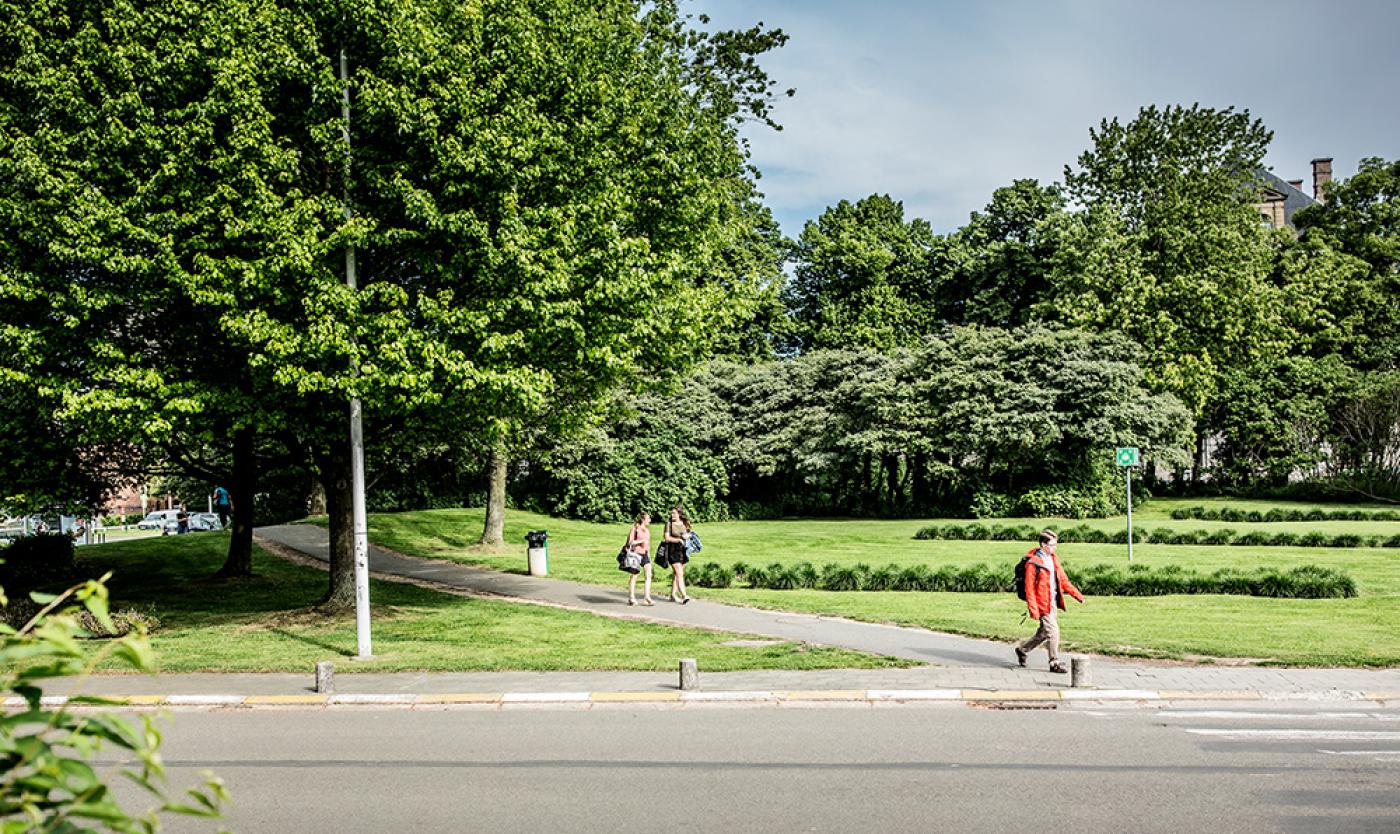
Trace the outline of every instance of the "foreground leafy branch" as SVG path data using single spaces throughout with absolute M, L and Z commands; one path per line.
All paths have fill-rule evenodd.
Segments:
M 96 652 L 88 652 L 82 641 L 91 635 L 78 624 L 84 610 L 108 631 L 114 631 L 109 613 L 106 581 L 111 575 L 77 584 L 58 595 L 33 593 L 31 597 L 44 607 L 20 628 L 0 624 L 0 683 L 6 695 L 22 697 L 23 703 L 0 716 L 0 834 L 27 832 L 82 834 L 86 832 L 157 832 L 161 813 L 216 819 L 228 795 L 221 781 L 209 773 L 201 786 L 187 790 L 182 797 L 170 797 L 160 753 L 161 733 L 151 717 L 130 718 L 90 707 L 113 703 L 99 698 L 76 695 L 54 709 L 43 704 L 43 682 L 60 678 L 85 678 L 105 657 L 114 656 L 136 671 L 152 671 L 154 660 L 144 629 L 106 643 Z M 154 801 L 144 813 L 128 814 L 118 802 L 111 782 L 119 780 L 136 786 Z M 117 750 L 122 760 L 113 773 L 100 773 L 90 761 L 102 750 Z M 9 603 L 0 589 L 0 607 Z M 81 705 L 81 712 L 70 711 L 71 705 Z

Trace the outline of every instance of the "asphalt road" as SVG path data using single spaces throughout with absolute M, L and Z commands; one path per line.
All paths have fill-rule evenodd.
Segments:
M 224 777 L 235 798 L 225 825 L 235 832 L 600 832 L 1215 832 L 1309 834 L 1393 834 L 1400 830 L 1400 710 L 1332 703 L 1315 705 L 1093 707 L 1011 711 L 946 705 L 883 707 L 704 707 L 405 711 L 366 707 L 319 711 L 176 712 L 167 719 L 165 757 L 177 786 L 207 767 Z M 216 827 L 170 818 L 170 831 L 213 831 Z

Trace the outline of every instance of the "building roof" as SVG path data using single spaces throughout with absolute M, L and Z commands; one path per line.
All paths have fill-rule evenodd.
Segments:
M 1263 169 L 1257 169 L 1256 173 L 1261 189 L 1275 192 L 1284 198 L 1284 214 L 1285 222 L 1292 226 L 1292 216 L 1298 209 L 1308 206 L 1317 204 L 1317 200 L 1268 171 Z

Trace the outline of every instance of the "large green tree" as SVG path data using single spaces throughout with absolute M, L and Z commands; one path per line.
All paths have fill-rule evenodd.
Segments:
M 772 90 L 753 57 L 784 39 L 765 29 L 704 35 L 670 3 L 495 0 L 479 4 L 414 0 L 284 6 L 261 0 L 199 6 L 172 2 L 5 5 L 0 120 L 3 162 L 0 343 L 7 384 L 60 404 L 56 417 L 88 439 L 117 439 L 182 460 L 226 458 L 238 509 L 228 572 L 246 572 L 259 450 L 274 440 L 290 458 L 311 461 L 331 490 L 332 534 L 346 530 L 344 402 L 357 395 L 380 425 L 397 425 L 415 442 L 469 434 L 496 451 L 540 432 L 566 432 L 586 423 L 607 391 L 692 363 L 734 319 L 736 290 L 752 276 L 720 264 L 761 218 L 737 130 L 743 118 L 768 119 Z M 348 601 L 347 536 L 334 535 L 331 605 Z M 346 252 L 353 253 L 359 287 L 345 286 Z
M 1093 145 L 1065 175 L 1069 197 L 1083 209 L 1065 229 L 1055 256 L 1053 300 L 1045 306 L 1047 316 L 1077 327 L 1125 332 L 1146 349 L 1149 380 L 1158 389 L 1174 393 L 1192 410 L 1200 439 L 1211 433 L 1208 417 L 1213 404 L 1230 395 L 1223 384 L 1225 374 L 1286 351 L 1290 336 L 1281 325 L 1279 296 L 1269 278 L 1281 234 L 1262 227 L 1253 204 L 1257 190 L 1255 178 L 1272 133 L 1246 111 L 1192 107 L 1143 108 L 1132 121 L 1106 120 L 1090 134 Z
M 1062 190 L 1058 185 L 1041 186 L 1036 180 L 1018 180 L 993 192 L 991 201 L 982 211 L 973 213 L 967 224 L 948 237 L 937 258 L 939 311 L 942 318 L 951 324 L 976 324 L 999 327 L 1013 327 L 1028 321 L 1047 298 L 1056 249 L 1058 226 L 1066 221 L 1065 202 Z
M 853 203 L 843 200 L 806 224 L 794 248 L 794 274 L 783 291 L 792 321 L 793 350 L 866 347 L 884 350 L 915 344 L 935 327 L 937 313 L 931 257 L 936 238 L 926 220 L 905 218 L 903 204 L 886 195 L 872 195 Z

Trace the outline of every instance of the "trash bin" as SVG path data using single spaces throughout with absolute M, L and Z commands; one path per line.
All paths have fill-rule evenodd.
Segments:
M 547 576 L 547 530 L 534 530 L 528 532 L 525 538 L 528 546 L 527 557 L 529 574 L 533 576 Z

